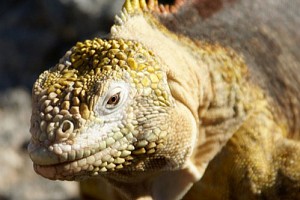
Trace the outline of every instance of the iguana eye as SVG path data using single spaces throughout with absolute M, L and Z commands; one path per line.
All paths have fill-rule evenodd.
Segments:
M 109 109 L 114 108 L 120 101 L 120 92 L 117 93 L 111 96 L 108 100 L 106 104 L 106 108 Z
M 120 110 L 127 100 L 129 95 L 129 87 L 126 83 L 122 82 L 112 82 L 107 90 L 100 99 L 98 104 L 95 107 L 95 112 L 100 114 L 101 115 L 106 115 L 111 114 Z

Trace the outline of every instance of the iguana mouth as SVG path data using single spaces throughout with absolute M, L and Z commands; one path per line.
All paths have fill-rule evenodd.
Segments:
M 79 166 L 85 163 L 87 158 L 84 158 L 72 161 L 67 161 L 62 163 L 47 165 L 33 164 L 35 172 L 44 177 L 53 180 L 66 180 L 70 181 L 82 179 L 98 174 L 97 172 L 93 171 L 94 167 L 90 166 L 89 167 L 81 166 Z
M 34 168 L 37 173 L 46 178 L 54 180 L 73 180 L 82 179 L 86 177 L 98 175 L 99 172 L 103 173 L 110 170 L 114 170 L 115 167 L 125 161 L 125 159 L 117 158 L 113 158 L 109 153 L 115 150 L 110 150 L 110 148 L 102 150 L 101 149 L 95 150 L 88 150 L 87 148 L 85 152 L 80 151 L 73 151 L 67 152 L 64 154 L 57 155 L 55 151 L 49 151 L 49 147 L 47 148 L 43 146 L 38 144 L 38 145 L 31 141 L 28 150 L 29 150 L 30 156 L 34 163 Z M 117 154 L 114 155 L 117 156 Z
M 84 168 L 88 169 L 92 169 L 92 167 L 88 166 L 86 162 L 92 159 L 88 157 L 93 157 L 97 153 L 89 155 L 84 155 L 86 156 L 79 157 L 81 153 L 78 151 L 73 151 L 60 154 L 56 154 L 58 150 L 54 151 L 55 150 L 49 151 L 49 149 L 54 149 L 54 146 L 46 147 L 40 144 L 36 144 L 33 140 L 29 143 L 28 149 L 30 156 L 34 163 L 34 168 L 37 173 L 46 178 L 56 180 L 56 179 L 65 180 L 74 180 L 74 177 L 71 178 L 71 176 L 76 176 L 76 172 L 80 171 L 85 172 Z M 74 154 L 75 159 L 71 159 L 71 154 Z

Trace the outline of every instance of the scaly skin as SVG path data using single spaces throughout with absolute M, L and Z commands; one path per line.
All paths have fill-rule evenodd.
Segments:
M 57 65 L 40 75 L 33 88 L 31 128 L 32 139 L 28 148 L 36 172 L 49 179 L 70 180 L 82 180 L 82 195 L 88 198 L 107 199 L 180 199 L 184 197 L 188 199 L 231 199 L 230 187 L 234 187 L 247 198 L 252 199 L 264 193 L 273 194 L 270 190 L 281 182 L 278 174 L 294 180 L 299 185 L 300 175 L 299 160 L 295 155 L 300 152 L 298 143 L 285 139 L 286 127 L 281 123 L 271 99 L 257 86 L 249 81 L 247 68 L 242 58 L 230 49 L 216 45 L 192 41 L 187 38 L 171 33 L 153 17 L 151 13 L 167 10 L 158 6 L 157 1 L 127 0 L 123 6 L 123 10 L 112 29 L 110 38 L 106 40 L 97 38 L 77 43 L 60 61 Z M 296 198 L 300 195 L 292 190 L 291 196 Z M 216 177 L 221 179 L 215 185 Z M 217 154 L 225 146 L 222 152 Z

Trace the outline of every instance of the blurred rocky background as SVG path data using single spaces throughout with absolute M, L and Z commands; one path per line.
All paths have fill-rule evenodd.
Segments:
M 98 36 L 105 36 L 109 31 L 114 16 L 121 8 L 123 1 L 119 0 L 0 0 L 0 200 L 21 199 L 37 200 L 58 199 L 78 199 L 77 183 L 73 182 L 49 181 L 35 174 L 32 167 L 32 163 L 27 154 L 27 145 L 30 137 L 29 130 L 29 123 L 31 111 L 31 102 L 30 98 L 31 88 L 34 81 L 42 71 L 54 65 L 65 52 L 78 41 L 91 38 Z

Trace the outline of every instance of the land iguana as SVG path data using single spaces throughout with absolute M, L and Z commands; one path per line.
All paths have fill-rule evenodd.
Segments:
M 299 49 L 300 39 L 297 28 L 300 18 L 297 14 L 300 2 L 290 0 L 286 5 L 277 0 L 269 1 L 209 1 L 203 0 L 175 1 L 174 5 L 161 5 L 155 0 L 126 0 L 120 13 L 116 18 L 109 37 L 104 39 L 96 38 L 78 43 L 66 53 L 57 65 L 42 73 L 34 84 L 32 94 L 31 141 L 28 148 L 36 172 L 51 180 L 80 180 L 82 197 L 90 199 L 300 199 L 300 102 Z

